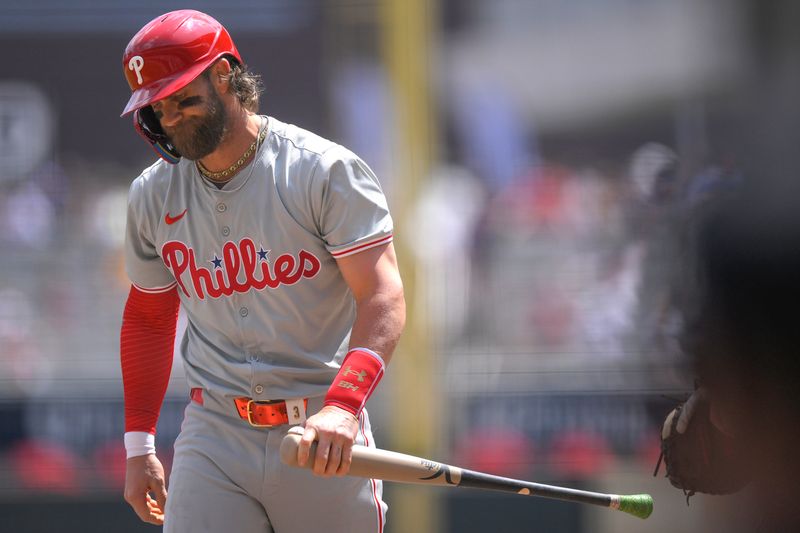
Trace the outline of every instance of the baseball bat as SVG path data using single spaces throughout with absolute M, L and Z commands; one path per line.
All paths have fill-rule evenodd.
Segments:
M 649 494 L 627 495 L 606 494 L 536 483 L 498 476 L 436 462 L 431 460 L 386 450 L 353 445 L 352 461 L 348 476 L 353 476 L 405 483 L 413 483 L 439 486 L 466 487 L 507 492 L 530 496 L 536 496 L 596 505 L 621 511 L 643 519 L 649 517 L 653 509 L 653 499 Z M 284 438 L 280 447 L 281 461 L 290 466 L 299 467 L 297 460 L 297 451 L 303 431 L 302 427 L 292 427 Z M 316 441 L 312 446 L 310 457 L 305 466 L 310 469 L 316 449 Z

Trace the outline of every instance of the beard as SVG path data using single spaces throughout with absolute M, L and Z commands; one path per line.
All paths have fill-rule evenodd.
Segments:
M 196 161 L 214 152 L 224 138 L 227 132 L 226 126 L 228 117 L 224 105 L 216 92 L 212 89 L 210 93 L 206 107 L 207 114 L 203 117 L 194 117 L 189 121 L 165 132 L 176 150 L 184 157 L 192 161 Z

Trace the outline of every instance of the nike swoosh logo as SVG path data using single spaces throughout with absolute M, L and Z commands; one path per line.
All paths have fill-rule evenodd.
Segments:
M 173 224 L 178 221 L 187 213 L 188 209 L 188 208 L 182 212 L 174 217 L 171 217 L 169 213 L 168 212 L 165 216 L 165 221 L 167 225 L 169 225 Z

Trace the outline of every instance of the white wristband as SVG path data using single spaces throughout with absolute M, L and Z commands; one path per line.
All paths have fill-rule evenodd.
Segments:
M 126 450 L 127 458 L 151 454 L 155 454 L 155 436 L 148 432 L 133 431 L 124 433 L 124 443 Z

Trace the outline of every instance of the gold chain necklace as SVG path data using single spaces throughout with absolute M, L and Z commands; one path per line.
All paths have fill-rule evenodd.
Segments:
M 240 168 L 251 156 L 256 149 L 264 140 L 268 130 L 264 128 L 250 146 L 238 160 L 228 168 L 222 171 L 216 172 L 212 172 L 205 168 L 199 160 L 196 161 L 196 166 L 203 176 L 213 181 L 225 181 L 234 175 Z

